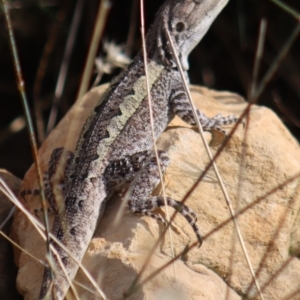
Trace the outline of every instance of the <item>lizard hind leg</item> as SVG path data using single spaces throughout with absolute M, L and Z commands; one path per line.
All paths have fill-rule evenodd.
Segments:
M 165 224 L 165 220 L 159 215 L 152 212 L 154 210 L 165 205 L 164 197 L 158 196 L 150 196 L 151 193 L 156 186 L 160 182 L 159 172 L 157 164 L 157 161 L 155 157 L 151 157 L 146 165 L 137 177 L 132 183 L 130 189 L 131 190 L 130 199 L 128 202 L 129 209 L 133 212 L 139 214 L 143 214 L 151 217 Z M 166 201 L 167 205 L 173 208 L 179 212 L 188 222 L 191 226 L 195 233 L 200 245 L 200 247 L 202 243 L 202 239 L 199 228 L 196 223 L 197 219 L 196 215 L 189 207 L 182 203 L 169 197 L 166 197 Z M 165 170 L 169 163 L 169 159 L 166 153 L 162 151 L 159 151 L 159 161 L 163 174 Z

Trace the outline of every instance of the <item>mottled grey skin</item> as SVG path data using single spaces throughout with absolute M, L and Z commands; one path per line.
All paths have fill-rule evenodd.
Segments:
M 62 149 L 55 149 L 49 164 L 48 180 L 46 193 L 56 214 L 52 232 L 72 253 L 78 261 L 81 261 L 92 237 L 99 218 L 105 207 L 105 203 L 114 191 L 128 185 L 133 179 L 138 171 L 142 169 L 132 188 L 132 193 L 128 205 L 133 212 L 142 213 L 163 220 L 150 212 L 155 208 L 164 204 L 161 197 L 152 197 L 151 192 L 159 181 L 157 165 L 152 152 L 153 146 L 142 54 L 139 53 L 132 64 L 115 79 L 86 122 L 78 141 L 74 157 L 69 152 L 66 169 L 61 180 L 62 194 L 60 198 L 54 191 L 54 185 L 52 181 L 58 162 L 57 157 L 61 157 Z M 155 138 L 157 139 L 176 114 L 190 124 L 196 124 L 169 45 L 165 29 L 168 29 L 174 41 L 180 60 L 185 71 L 188 69 L 187 57 L 191 51 L 199 42 L 223 7 L 227 4 L 228 0 L 168 0 L 161 7 L 147 36 L 147 45 Z M 236 118 L 232 116 L 225 118 L 220 116 L 210 119 L 198 112 L 199 119 L 205 130 L 221 130 L 220 125 L 236 122 Z M 181 212 L 192 226 L 200 242 L 201 238 L 196 222 L 196 215 L 187 207 L 168 197 L 167 203 Z M 69 283 L 62 274 L 55 274 L 52 294 L 57 299 L 63 299 L 69 287 Z M 57 244 L 53 243 L 72 281 L 79 267 Z M 40 300 L 45 297 L 51 282 L 49 269 L 46 268 L 40 294 Z M 160 151 L 159 156 L 163 172 L 169 163 L 166 153 Z M 57 269 L 61 270 L 56 260 Z

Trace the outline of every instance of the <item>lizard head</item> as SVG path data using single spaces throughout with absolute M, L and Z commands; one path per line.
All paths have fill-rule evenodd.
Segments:
M 152 31 L 152 44 L 156 32 L 157 49 L 160 57 L 163 63 L 176 68 L 176 65 L 172 55 L 166 32 L 167 29 L 172 37 L 183 68 L 184 70 L 188 70 L 189 66 L 188 61 L 188 55 L 200 41 L 206 33 L 215 19 L 223 8 L 227 4 L 229 0 L 167 0 L 162 6 L 158 12 L 152 28 L 150 32 Z

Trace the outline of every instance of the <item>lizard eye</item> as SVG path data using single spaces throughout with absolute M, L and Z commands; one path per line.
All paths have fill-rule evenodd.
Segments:
M 176 31 L 179 32 L 183 32 L 185 29 L 185 24 L 182 22 L 178 22 L 176 25 Z

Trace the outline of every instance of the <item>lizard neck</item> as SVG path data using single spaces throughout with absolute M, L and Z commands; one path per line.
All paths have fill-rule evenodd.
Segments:
M 148 58 L 157 60 L 166 67 L 172 68 L 176 68 L 176 63 L 173 57 L 171 48 L 170 47 L 167 34 L 168 23 L 169 13 L 170 8 L 169 5 L 163 5 L 158 11 L 154 22 L 148 32 L 146 40 L 146 47 L 148 54 Z

